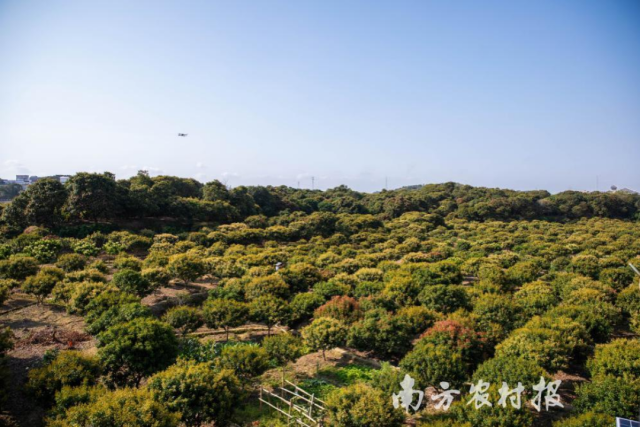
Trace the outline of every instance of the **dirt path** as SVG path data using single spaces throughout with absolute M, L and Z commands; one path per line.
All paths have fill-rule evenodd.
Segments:
M 15 293 L 8 302 L 0 308 L 0 327 L 10 327 L 15 335 L 15 346 L 7 355 L 7 364 L 9 377 L 7 383 L 7 393 L 8 397 L 5 405 L 7 412 L 0 415 L 0 419 L 11 425 L 30 427 L 37 427 L 42 425 L 42 421 L 45 411 L 34 399 L 25 392 L 24 387 L 29 370 L 40 365 L 45 352 L 49 350 L 73 348 L 89 351 L 95 351 L 95 340 L 84 333 L 84 323 L 81 317 L 69 315 L 60 307 L 47 305 L 37 306 L 28 297 Z

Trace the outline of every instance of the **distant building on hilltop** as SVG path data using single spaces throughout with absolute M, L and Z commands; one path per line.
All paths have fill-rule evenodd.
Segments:
M 612 187 L 611 185 L 611 192 L 616 193 L 629 194 L 636 195 L 640 194 L 637 191 L 626 188 L 624 188 L 618 189 L 617 186 L 613 185 Z

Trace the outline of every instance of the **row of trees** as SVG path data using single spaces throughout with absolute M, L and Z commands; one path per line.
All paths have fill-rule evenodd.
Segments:
M 451 183 L 430 185 L 369 194 L 357 192 L 343 186 L 325 191 L 262 186 L 228 188 L 217 180 L 202 185 L 197 180 L 166 176 L 150 177 L 143 172 L 129 179 L 116 181 L 113 174 L 77 173 L 64 186 L 54 179 L 41 179 L 18 196 L 4 210 L 3 221 L 11 227 L 21 230 L 29 225 L 52 226 L 79 221 L 111 221 L 127 218 L 168 217 L 183 223 L 203 222 L 228 223 L 256 215 L 272 217 L 291 212 L 322 212 L 378 215 L 383 218 L 396 218 L 407 212 L 418 211 L 473 220 L 554 219 L 573 219 L 589 217 L 637 218 L 640 211 L 640 196 L 620 193 L 587 193 L 568 191 L 553 196 L 544 191 L 518 191 L 482 188 Z

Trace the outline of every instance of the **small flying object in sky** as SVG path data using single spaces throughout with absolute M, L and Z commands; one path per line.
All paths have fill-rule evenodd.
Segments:
M 188 134 L 186 133 L 178 133 L 178 136 L 181 137 L 187 137 Z

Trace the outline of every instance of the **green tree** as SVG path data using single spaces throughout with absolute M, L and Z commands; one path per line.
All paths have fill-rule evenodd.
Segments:
M 239 403 L 241 396 L 240 383 L 231 370 L 215 370 L 207 363 L 199 363 L 187 362 L 174 365 L 166 370 L 155 375 L 149 379 L 148 386 L 157 401 L 167 406 L 169 410 L 181 414 L 181 419 L 187 426 L 199 426 L 205 423 L 213 422 L 217 426 L 228 425 L 235 407 Z
M 86 259 L 83 255 L 72 253 L 66 254 L 60 256 L 56 262 L 56 266 L 60 268 L 66 272 L 71 272 L 81 270 L 85 267 L 86 263 Z
M 170 257 L 167 269 L 172 276 L 182 280 L 185 286 L 191 281 L 196 280 L 206 272 L 206 266 L 202 260 L 195 255 L 187 254 L 178 254 Z
M 198 308 L 186 306 L 178 306 L 169 309 L 163 317 L 164 321 L 179 331 L 182 337 L 187 336 L 185 335 L 196 330 L 204 323 L 202 312 Z
M 129 384 L 138 385 L 142 378 L 166 368 L 174 362 L 178 353 L 178 341 L 171 326 L 157 320 L 146 318 L 137 318 L 127 323 L 115 325 L 98 336 L 99 344 L 99 349 L 98 353 L 111 380 L 117 384 L 122 385 Z
M 113 282 L 121 291 L 143 297 L 150 294 L 152 292 L 153 288 L 150 282 L 138 271 L 130 269 L 124 269 L 117 272 L 113 275 Z
M 253 377 L 258 375 L 265 371 L 269 366 L 269 357 L 265 349 L 255 344 L 247 343 L 241 343 L 239 344 L 227 346 L 222 349 L 219 360 L 219 364 L 223 368 L 232 370 L 237 376 L 246 381 Z
M 0 278 L 5 279 L 11 279 L 21 281 L 32 275 L 36 274 L 39 268 L 37 260 L 31 257 L 17 256 L 13 255 L 8 259 L 0 260 Z
M 282 383 L 284 384 L 286 364 L 295 360 L 303 354 L 303 344 L 301 339 L 289 333 L 282 333 L 277 335 L 265 338 L 262 344 L 270 358 L 278 363 L 282 369 Z
M 467 372 L 468 368 L 460 351 L 449 346 L 435 344 L 431 342 L 419 342 L 412 351 L 405 356 L 400 363 L 400 367 L 410 374 L 416 381 L 419 386 L 423 388 L 430 386 L 437 386 L 444 379 L 454 385 L 461 385 L 467 378 Z
M 587 362 L 587 367 L 593 377 L 608 375 L 631 380 L 640 379 L 640 340 L 636 339 L 616 339 L 609 343 L 596 346 L 594 357 Z
M 364 384 L 359 383 L 334 391 L 327 399 L 327 412 L 329 425 L 333 425 L 345 427 L 401 427 L 404 423 L 404 415 L 402 411 L 394 408 L 389 397 L 381 391 Z
M 307 346 L 314 351 L 321 350 L 324 359 L 326 360 L 326 351 L 345 344 L 347 337 L 347 330 L 343 323 L 336 319 L 323 317 L 316 319 L 309 325 L 302 330 L 302 336 Z
M 101 372 L 101 368 L 100 363 L 97 357 L 84 354 L 78 351 L 62 351 L 51 362 L 41 367 L 31 369 L 28 374 L 27 389 L 38 398 L 47 401 L 51 401 L 57 391 L 61 390 L 63 386 L 89 386 L 95 384 Z
M 58 180 L 50 178 L 45 178 L 37 181 L 28 187 L 23 194 L 28 197 L 29 201 L 24 212 L 28 224 L 33 225 L 45 226 L 49 227 L 58 224 L 62 219 L 61 214 L 62 208 L 67 198 L 67 194 L 65 188 Z
M 285 300 L 270 295 L 266 295 L 255 299 L 249 304 L 250 315 L 253 320 L 264 324 L 268 329 L 268 336 L 271 336 L 271 330 L 276 324 L 288 322 L 291 316 L 291 310 L 288 304 Z
M 238 327 L 246 323 L 249 312 L 249 307 L 246 303 L 225 299 L 207 300 L 203 306 L 203 314 L 204 320 L 208 327 L 216 329 L 220 328 L 224 328 L 226 335 L 226 340 L 229 341 L 229 330 L 234 327 Z
M 84 220 L 91 220 L 96 222 L 100 219 L 111 219 L 119 210 L 119 199 L 117 191 L 117 186 L 112 174 L 106 173 L 102 174 L 90 173 L 78 173 L 70 178 L 65 185 L 68 193 L 68 197 L 65 208 L 69 214 L 73 217 Z
M 22 285 L 22 290 L 27 293 L 31 294 L 35 296 L 38 304 L 42 304 L 43 300 L 50 294 L 58 282 L 62 280 L 61 276 L 49 271 L 43 270 L 34 276 L 29 276 Z
M 181 414 L 171 412 L 165 404 L 155 401 L 151 391 L 144 389 L 124 388 L 104 393 L 94 393 L 90 402 L 72 406 L 60 417 L 48 423 L 52 427 L 178 427 Z

